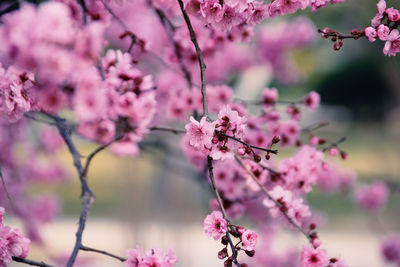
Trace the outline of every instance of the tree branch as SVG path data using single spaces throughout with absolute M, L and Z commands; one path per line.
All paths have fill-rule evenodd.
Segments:
M 206 66 L 204 62 L 203 56 L 200 48 L 193 28 L 189 17 L 184 8 L 184 5 L 182 0 L 178 0 L 179 5 L 185 21 L 190 34 L 190 36 L 191 40 L 194 45 L 196 52 L 199 64 L 200 69 L 201 85 L 201 89 L 203 104 L 203 116 L 208 116 L 208 111 L 207 100 L 206 91 L 205 72 Z
M 217 188 L 216 187 L 215 181 L 213 173 L 213 166 L 212 159 L 209 155 L 208 158 L 207 156 L 209 176 L 211 181 L 211 185 L 215 195 L 220 208 L 224 218 L 228 223 L 230 226 L 230 222 L 223 205 L 223 202 Z M 227 231 L 226 234 L 233 256 L 234 263 L 239 267 L 240 267 L 240 265 L 237 260 L 237 252 L 230 236 L 229 231 Z
M 91 252 L 93 252 L 108 256 L 116 259 L 122 262 L 125 262 L 127 260 L 126 258 L 115 255 L 106 251 L 101 250 L 89 247 L 82 245 L 80 246 L 80 250 Z
M 235 155 L 235 158 L 241 167 L 243 167 L 250 176 L 257 184 L 259 187 L 269 200 L 273 202 L 280 210 L 289 222 L 291 224 L 301 232 L 308 240 L 312 245 L 312 239 L 308 233 L 290 217 L 287 213 L 287 212 L 282 210 L 281 208 L 283 207 L 281 203 L 280 203 L 271 196 L 268 191 L 264 186 L 246 166 L 243 161 L 239 156 Z
M 40 262 L 32 260 L 26 259 L 25 259 L 18 257 L 13 256 L 12 259 L 13 261 L 26 264 L 28 265 L 44 267 L 55 267 L 52 265 L 46 264 L 46 263 L 42 261 Z

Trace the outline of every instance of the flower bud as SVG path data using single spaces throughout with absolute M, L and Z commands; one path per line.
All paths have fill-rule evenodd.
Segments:
M 246 255 L 248 255 L 249 257 L 253 257 L 255 254 L 255 250 L 247 251 L 248 250 L 245 251 Z
M 222 235 L 221 242 L 223 245 L 228 245 L 228 239 L 226 235 L 224 235 L 223 237 Z
M 218 253 L 218 258 L 222 260 L 223 259 L 227 257 L 228 257 L 228 252 L 226 247 L 224 248 L 220 251 Z
M 272 140 L 272 144 L 276 144 L 280 142 L 280 136 L 274 136 Z
M 246 151 L 247 150 L 243 147 L 241 147 L 237 149 L 237 151 L 238 155 L 242 156 L 245 155 Z

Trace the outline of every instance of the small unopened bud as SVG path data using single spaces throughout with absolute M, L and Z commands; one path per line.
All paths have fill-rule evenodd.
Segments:
M 280 136 L 274 136 L 272 140 L 272 144 L 276 144 L 280 142 Z
M 336 258 L 331 258 L 330 261 L 332 263 L 334 263 L 338 261 L 338 259 Z
M 351 32 L 351 35 L 358 35 L 359 34 L 358 29 L 354 28 Z
M 316 228 L 316 224 L 315 223 L 311 223 L 309 227 L 310 229 L 311 230 L 317 229 Z
M 329 151 L 329 155 L 333 157 L 337 156 L 338 152 L 339 151 L 335 148 L 330 148 Z
M 247 267 L 249 266 L 245 263 L 243 263 L 239 265 L 241 266 L 239 267 Z
M 321 138 L 318 140 L 318 144 L 321 145 L 325 144 L 326 142 L 326 140 Z
M 270 154 L 268 152 L 265 156 L 266 160 L 269 160 L 270 158 Z
M 224 267 L 232 267 L 233 258 L 231 257 L 229 257 L 224 263 Z
M 247 251 L 246 249 L 245 253 L 250 257 L 253 257 L 255 254 L 255 250 Z
M 238 155 L 242 156 L 245 155 L 246 151 L 247 150 L 243 147 L 240 147 L 240 149 L 239 147 L 237 151 Z
M 340 49 L 341 47 L 340 42 L 336 42 L 333 47 L 335 51 L 341 50 Z
M 317 238 L 314 238 L 312 241 L 312 246 L 313 244 L 314 248 L 318 248 L 321 244 L 321 240 Z
M 340 151 L 340 155 L 343 160 L 346 160 L 348 156 L 346 152 L 342 151 Z
M 236 226 L 237 233 L 238 232 L 241 236 L 243 233 L 243 231 L 244 233 L 246 229 L 244 227 L 240 226 Z
M 259 155 L 255 154 L 254 154 L 253 158 L 254 156 L 254 161 L 256 162 L 260 162 L 261 161 L 261 157 Z
M 228 245 L 228 240 L 227 236 L 224 235 L 223 237 L 222 235 L 221 242 L 223 245 Z
M 296 141 L 296 146 L 299 147 L 302 145 L 302 142 L 299 140 Z
M 221 259 L 221 260 L 226 258 L 227 256 L 228 258 L 228 251 L 226 247 L 224 248 L 220 251 L 218 253 L 218 258 Z

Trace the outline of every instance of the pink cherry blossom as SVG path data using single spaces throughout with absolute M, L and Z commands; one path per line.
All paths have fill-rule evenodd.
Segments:
M 255 250 L 255 249 L 257 242 L 257 234 L 254 232 L 250 230 L 246 229 L 241 235 L 241 239 L 243 247 L 245 250 L 250 251 Z
M 206 117 L 201 117 L 203 118 L 199 121 L 201 122 L 196 121 L 193 117 L 190 117 L 190 119 L 191 123 L 187 124 L 185 128 L 187 132 L 186 134 L 190 137 L 189 141 L 192 146 L 201 150 L 206 149 L 211 147 L 211 144 L 214 133 L 215 128 L 215 124 L 210 122 L 208 122 Z
M 377 29 L 377 35 L 380 40 L 385 41 L 387 40 L 390 30 L 386 25 L 380 24 Z
M 309 245 L 305 245 L 301 254 L 301 263 L 303 267 L 325 267 L 329 265 L 329 261 L 328 256 L 326 250 L 319 248 L 315 249 L 311 246 Z
M 278 92 L 276 88 L 270 88 L 272 89 L 267 88 L 262 91 L 262 100 L 261 100 L 263 107 L 268 108 L 274 106 L 278 98 Z
M 211 214 L 206 217 L 203 223 L 203 227 L 206 234 L 211 237 L 217 240 L 220 238 L 221 234 L 225 234 L 227 231 L 227 223 L 222 214 L 220 211 L 213 211 Z
M 304 97 L 303 102 L 304 104 L 309 110 L 314 111 L 319 107 L 320 103 L 320 95 L 316 92 L 313 91 Z
M 385 12 L 386 12 L 387 15 L 389 20 L 393 22 L 395 22 L 399 20 L 400 18 L 400 14 L 398 10 L 393 8 L 392 6 L 391 8 L 387 8 Z
M 376 39 L 377 33 L 375 29 L 376 28 L 371 27 L 367 27 L 366 29 L 365 27 L 364 33 L 365 31 L 365 35 L 370 42 L 374 42 Z

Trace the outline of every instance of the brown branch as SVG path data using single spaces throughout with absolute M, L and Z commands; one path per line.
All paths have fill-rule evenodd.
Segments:
M 278 154 L 278 150 L 274 150 L 260 147 L 249 144 L 245 142 L 238 138 L 228 135 L 216 130 L 216 133 L 218 133 L 224 136 L 225 137 L 229 138 L 238 142 L 248 147 L 254 148 L 260 150 L 267 152 L 267 153 Z
M 18 257 L 13 256 L 12 259 L 13 261 L 26 264 L 28 265 L 44 267 L 55 267 L 52 265 L 46 264 L 46 263 L 42 261 L 40 262 L 32 260 L 26 259 L 25 259 Z
M 98 253 L 104 255 L 114 258 L 122 262 L 125 262 L 127 260 L 126 258 L 115 255 L 106 251 L 101 250 L 85 246 L 81 244 L 80 249 L 81 250 L 85 251 Z
M 208 164 L 209 176 L 211 181 L 211 185 L 222 213 L 224 218 L 228 223 L 229 226 L 231 224 L 230 223 L 226 212 L 224 208 L 222 199 L 216 187 L 213 171 L 213 166 L 212 159 L 209 155 L 207 158 L 208 162 Z M 228 230 L 226 233 L 227 238 L 232 251 L 234 264 L 235 263 L 238 267 L 240 267 L 240 265 L 237 260 L 237 252 L 231 238 Z
M 336 147 L 340 144 L 346 141 L 346 137 L 342 137 L 337 141 L 332 143 L 327 147 L 323 148 L 322 151 L 325 152 L 332 148 Z
M 179 5 L 185 21 L 190 34 L 190 36 L 191 40 L 194 45 L 196 52 L 199 64 L 200 69 L 201 85 L 201 89 L 203 104 L 203 116 L 208 116 L 208 111 L 207 100 L 206 91 L 205 72 L 206 66 L 204 62 L 203 56 L 199 45 L 193 28 L 189 17 L 184 8 L 184 5 L 182 0 L 178 0 Z
M 320 122 L 313 124 L 309 126 L 305 127 L 301 129 L 303 132 L 307 132 L 309 133 L 318 129 L 328 126 L 330 124 L 327 122 Z
M 87 180 L 80 158 L 81 158 L 80 154 L 76 147 L 71 138 L 71 132 L 67 125 L 66 126 L 65 121 L 59 117 L 48 114 L 47 115 L 55 120 L 58 129 L 61 136 L 65 142 L 73 158 L 74 164 L 78 174 L 81 185 L 81 189 L 82 205 L 81 211 L 79 219 L 78 229 L 76 233 L 76 239 L 74 247 L 72 252 L 69 258 L 66 267 L 72 267 L 75 261 L 82 243 L 82 237 L 88 215 L 94 200 L 94 195 L 90 189 Z
M 283 207 L 281 203 L 280 203 L 271 196 L 268 191 L 264 186 L 246 166 L 243 161 L 239 156 L 235 155 L 235 160 L 239 163 L 241 167 L 243 167 L 250 176 L 263 192 L 269 200 L 273 202 L 279 209 L 289 222 L 291 224 L 301 232 L 308 240 L 312 245 L 312 239 L 308 233 L 290 217 L 287 213 L 287 212 L 282 210 L 281 208 Z
M 176 56 L 181 70 L 187 82 L 190 89 L 193 87 L 192 79 L 191 75 L 189 71 L 185 66 L 183 62 L 183 58 L 179 44 L 173 39 L 173 33 L 175 32 L 176 28 L 166 15 L 161 9 L 154 7 L 151 2 L 151 4 L 157 15 L 160 21 L 167 33 L 168 37 L 174 48 L 174 52 Z
M 108 147 L 112 144 L 119 140 L 124 136 L 121 135 L 116 137 L 113 140 L 106 144 L 100 146 L 93 151 L 87 158 L 83 171 L 83 174 L 86 178 L 89 166 L 94 156 L 95 156 L 100 152 Z
M 173 128 L 162 126 L 156 126 L 149 128 L 151 131 L 166 131 L 171 132 L 175 134 L 184 133 L 186 133 L 186 130 L 182 129 Z

